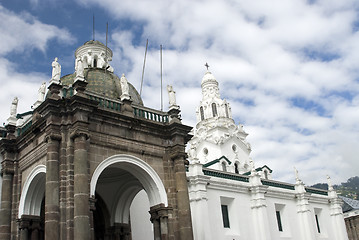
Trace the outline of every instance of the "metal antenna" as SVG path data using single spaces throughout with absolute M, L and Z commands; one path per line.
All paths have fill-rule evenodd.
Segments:
M 161 80 L 161 111 L 163 111 L 163 98 L 162 83 L 162 45 L 160 45 L 160 64 Z
M 108 66 L 108 55 L 107 57 L 108 53 L 108 46 L 107 48 L 108 42 L 108 21 L 106 24 L 106 42 L 105 57 L 105 62 L 106 64 L 105 69 L 105 73 L 106 73 Z
M 105 71 L 104 84 L 104 90 L 103 88 L 104 92 L 103 92 L 104 94 L 104 98 L 105 96 L 105 81 L 107 70 L 108 64 L 107 55 L 108 49 L 107 51 L 108 47 L 107 49 L 108 39 L 108 21 L 106 24 L 106 42 L 105 57 L 105 63 L 106 63 L 105 67 Z
M 142 93 L 142 88 L 143 84 L 144 74 L 146 59 L 148 44 L 148 40 L 147 38 L 146 45 L 144 60 L 143 67 L 142 76 L 140 90 L 140 98 Z
M 93 12 L 93 41 L 95 41 L 95 16 Z

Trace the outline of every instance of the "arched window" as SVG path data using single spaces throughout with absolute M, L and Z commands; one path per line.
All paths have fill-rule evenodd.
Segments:
M 97 68 L 97 55 L 94 59 L 94 63 L 93 67 L 96 68 Z
M 236 163 L 234 164 L 235 168 L 235 173 L 239 174 L 237 173 L 239 173 L 238 167 L 238 163 Z
M 264 171 L 264 175 L 265 179 L 268 179 L 268 173 L 265 169 Z
M 226 168 L 226 164 L 227 163 L 223 162 L 222 162 L 221 166 L 222 164 L 222 169 L 223 171 L 227 171 Z
M 217 112 L 217 108 L 215 103 L 212 103 L 212 107 L 213 117 L 216 117 L 218 115 Z
M 201 121 L 204 120 L 204 113 L 203 106 L 201 106 L 200 109 L 200 113 Z
M 226 117 L 229 118 L 229 115 L 228 106 L 229 105 L 225 104 L 225 109 Z

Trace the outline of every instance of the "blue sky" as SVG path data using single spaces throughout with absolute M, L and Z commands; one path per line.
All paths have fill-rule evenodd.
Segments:
M 28 111 L 37 98 L 37 90 L 43 81 L 49 81 L 51 74 L 51 62 L 57 56 L 62 67 L 62 75 L 74 72 L 74 50 L 85 42 L 92 39 L 92 17 L 95 13 L 95 39 L 105 42 L 106 22 L 109 23 L 109 45 L 114 54 L 112 65 L 118 75 L 125 73 L 129 81 L 139 90 L 146 39 L 149 39 L 149 49 L 147 57 L 143 98 L 145 106 L 160 109 L 160 80 L 159 45 L 163 45 L 164 84 L 172 84 L 177 94 L 177 99 L 182 111 L 183 123 L 195 126 L 195 109 L 201 98 L 200 82 L 205 72 L 204 62 L 208 62 L 212 72 L 220 84 L 221 97 L 230 101 L 234 118 L 237 124 L 241 123 L 249 134 L 248 139 L 252 146 L 252 157 L 256 166 L 267 165 L 273 169 L 274 179 L 294 182 L 293 165 L 297 168 L 303 181 L 308 184 L 326 181 L 326 174 L 330 175 L 334 183 L 339 183 L 354 175 L 359 175 L 359 96 L 359 67 L 359 2 L 355 0 L 281 1 L 184 0 L 180 1 L 155 0 L 151 1 L 111 0 L 96 1 L 92 0 L 61 1 L 49 0 L 7 0 L 0 3 L 0 66 L 1 102 L 0 121 L 5 122 L 9 115 L 10 104 L 15 95 L 20 98 L 18 112 Z M 164 105 L 167 109 L 167 94 L 164 94 Z

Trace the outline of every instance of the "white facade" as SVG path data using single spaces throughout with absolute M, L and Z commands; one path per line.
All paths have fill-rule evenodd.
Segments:
M 304 240 L 325 239 L 348 239 L 339 200 L 335 192 L 332 188 L 327 191 L 305 187 L 296 170 L 296 184 L 285 183 L 272 180 L 271 175 L 272 170 L 266 166 L 255 168 L 254 163 L 249 156 L 251 149 L 250 144 L 246 142 L 247 133 L 244 132 L 242 125 L 236 126 L 231 116 L 231 109 L 226 100 L 220 99 L 218 83 L 212 74 L 208 70 L 202 80 L 202 91 L 203 97 L 197 110 L 197 124 L 193 131 L 193 137 L 190 141 L 188 152 L 190 163 L 187 175 L 189 182 L 189 190 L 194 238 L 198 240 L 211 240 L 221 239 L 225 240 L 254 239 L 260 240 L 273 239 L 300 239 Z

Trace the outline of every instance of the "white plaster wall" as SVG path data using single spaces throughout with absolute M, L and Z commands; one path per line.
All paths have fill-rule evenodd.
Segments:
M 154 239 L 153 226 L 150 220 L 150 215 L 148 211 L 149 211 L 150 207 L 149 201 L 146 192 L 142 189 L 136 196 L 133 200 L 130 209 L 131 228 L 132 234 L 132 240 L 152 240 Z
M 205 229 L 210 232 L 211 239 L 232 240 L 243 240 L 254 239 L 254 231 L 256 231 L 255 223 L 252 217 L 251 198 L 249 187 L 247 183 L 216 178 L 212 177 L 207 186 L 207 190 L 208 220 L 203 219 L 203 223 L 209 222 L 209 226 Z M 267 207 L 267 211 L 270 239 L 281 239 L 302 240 L 301 232 L 297 210 L 297 201 L 294 191 L 273 187 L 269 187 L 268 191 L 265 195 Z M 334 231 L 330 219 L 330 211 L 328 201 L 325 196 L 312 195 L 308 197 L 311 199 L 309 208 L 312 216 L 310 224 L 312 224 L 316 234 L 315 239 L 326 239 L 334 240 Z M 221 207 L 221 202 L 229 204 L 229 209 L 230 229 L 223 227 Z M 281 213 L 283 232 L 278 230 L 275 208 L 276 204 L 284 207 Z M 320 225 L 321 233 L 318 234 L 315 219 L 315 210 L 321 209 L 319 221 Z M 195 202 L 191 202 L 191 208 L 192 214 L 202 214 L 200 209 L 195 208 L 198 206 Z M 195 237 L 195 239 L 205 239 L 202 237 Z M 196 232 L 196 226 L 194 226 L 194 232 Z
M 240 240 L 251 239 L 251 235 L 252 221 L 250 210 L 250 196 L 247 194 L 242 194 L 237 192 L 214 189 L 209 184 L 208 191 L 208 201 L 210 225 L 211 235 L 213 236 L 212 239 L 234 240 Z M 229 212 L 230 228 L 224 228 L 222 219 L 221 204 L 229 205 Z

